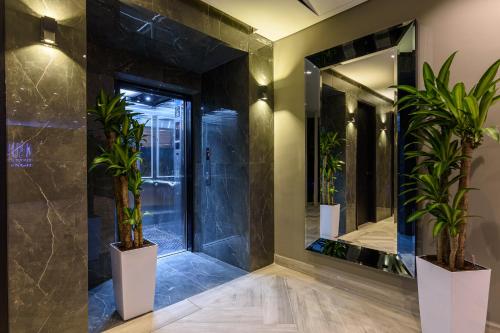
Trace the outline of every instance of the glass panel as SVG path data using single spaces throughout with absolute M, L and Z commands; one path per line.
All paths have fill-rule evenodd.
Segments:
M 158 138 L 158 143 L 157 147 L 158 153 L 158 158 L 157 169 L 158 177 L 168 177 L 174 175 L 174 131 L 173 120 L 164 118 L 158 118 L 157 132 Z
M 143 178 L 153 178 L 152 169 L 153 160 L 152 162 L 153 155 L 152 134 L 152 117 L 145 116 L 141 116 L 136 119 L 141 123 L 145 123 L 146 125 L 144 132 L 144 140 L 141 145 L 141 153 L 142 161 L 140 164 L 140 168 Z
M 161 256 L 185 250 L 187 246 L 186 237 L 186 207 L 185 162 L 184 103 L 183 99 L 175 99 L 167 96 L 129 89 L 125 90 L 131 110 L 142 114 L 137 118 L 142 122 L 148 122 L 145 131 L 146 139 L 141 149 L 143 161 L 141 165 L 144 182 L 142 196 L 144 237 L 159 245 L 158 255 Z

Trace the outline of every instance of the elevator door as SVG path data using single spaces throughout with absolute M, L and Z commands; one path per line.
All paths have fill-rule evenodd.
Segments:
M 145 139 L 141 148 L 142 160 L 140 167 L 144 183 L 142 189 L 143 228 L 144 238 L 159 245 L 158 255 L 162 256 L 186 250 L 187 246 L 186 189 L 186 168 L 185 161 L 186 137 L 185 133 L 186 117 L 186 101 L 181 99 L 128 87 L 120 91 L 126 96 L 131 111 L 139 113 L 137 119 L 146 125 L 144 133 Z

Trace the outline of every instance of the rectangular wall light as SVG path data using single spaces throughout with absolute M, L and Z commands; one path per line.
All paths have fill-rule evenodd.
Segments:
M 268 91 L 267 86 L 263 85 L 258 87 L 258 99 L 260 100 L 267 101 L 268 99 Z
M 56 45 L 56 35 L 57 27 L 58 25 L 56 20 L 52 18 L 46 16 L 41 18 L 41 42 L 50 45 Z

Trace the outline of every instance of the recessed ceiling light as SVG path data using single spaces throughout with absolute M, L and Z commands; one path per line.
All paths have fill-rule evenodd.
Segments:
M 145 100 L 149 102 L 150 100 L 151 102 L 151 97 L 150 96 L 146 96 L 145 99 Z
M 391 54 L 391 58 L 393 58 L 394 60 L 395 56 L 394 54 L 393 54 Z

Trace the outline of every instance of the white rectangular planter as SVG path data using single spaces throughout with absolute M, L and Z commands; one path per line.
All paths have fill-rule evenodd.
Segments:
M 320 237 L 332 240 L 338 237 L 339 231 L 340 209 L 340 203 L 335 205 L 320 205 Z
M 158 246 L 155 244 L 141 248 L 124 251 L 119 250 L 116 243 L 110 245 L 110 249 L 112 269 L 113 285 L 117 310 L 123 320 L 127 320 L 149 312 L 153 310 L 155 293 L 156 271 Z
M 487 269 L 471 271 L 452 272 L 421 258 L 417 257 L 417 269 L 418 291 L 422 333 L 485 333 L 491 270 Z

